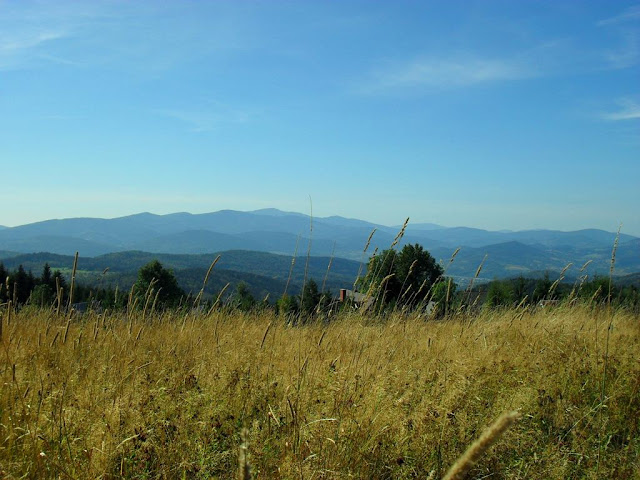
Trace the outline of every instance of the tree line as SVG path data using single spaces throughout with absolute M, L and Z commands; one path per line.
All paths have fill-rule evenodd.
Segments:
M 73 302 L 89 302 L 103 309 L 121 309 L 133 307 L 158 310 L 197 306 L 201 308 L 224 308 L 245 311 L 270 308 L 289 316 L 309 317 L 326 314 L 337 309 L 363 307 L 370 311 L 380 313 L 400 309 L 404 311 L 422 309 L 433 315 L 442 315 L 465 308 L 495 308 L 537 305 L 541 302 L 584 301 L 622 305 L 640 310 L 640 292 L 635 285 L 618 286 L 607 277 L 583 278 L 573 284 L 552 281 L 548 274 L 539 279 L 518 278 L 494 281 L 461 289 L 446 273 L 444 268 L 419 244 L 407 244 L 399 251 L 392 248 L 373 254 L 369 259 L 365 275 L 357 279 L 350 292 L 358 292 L 339 304 L 331 291 L 323 291 L 312 277 L 305 282 L 300 295 L 284 294 L 273 303 L 269 298 L 256 299 L 246 282 L 240 282 L 228 294 L 226 286 L 216 298 L 202 299 L 202 293 L 185 292 L 180 286 L 173 271 L 164 267 L 158 260 L 153 260 L 139 269 L 136 282 L 129 291 L 119 291 L 117 287 L 91 287 L 74 284 Z M 0 279 L 6 279 L 0 286 L 0 303 L 12 302 L 16 306 L 28 304 L 43 307 L 51 306 L 55 302 L 65 306 L 69 301 L 69 287 L 63 274 L 58 270 L 52 271 L 47 263 L 38 277 L 20 265 L 16 271 L 8 271 L 0 262 Z
M 59 269 L 52 272 L 49 265 L 45 263 L 41 275 L 37 278 L 30 269 L 27 273 L 21 264 L 16 271 L 9 271 L 5 269 L 4 264 L 0 262 L 0 302 L 5 303 L 10 301 L 17 305 L 23 305 L 29 301 L 34 304 L 45 305 L 53 302 L 57 289 L 66 287 L 66 281 Z
M 303 314 L 308 315 L 328 311 L 333 295 L 330 291 L 320 293 L 318 285 L 313 279 L 308 279 L 300 295 L 284 295 L 273 304 L 266 298 L 261 300 L 256 299 L 245 282 L 237 283 L 234 290 L 225 295 L 227 288 L 223 288 L 218 298 L 201 299 L 201 293 L 187 292 L 181 288 L 173 271 L 164 267 L 158 260 L 153 260 L 139 269 L 136 281 L 130 290 L 121 290 L 112 286 L 88 286 L 75 282 L 73 290 L 73 300 L 75 306 L 84 302 L 101 309 L 123 310 L 129 307 L 162 310 L 193 306 L 197 303 L 200 308 L 211 308 L 215 307 L 248 311 L 263 308 L 274 308 L 283 313 L 292 315 Z M 70 287 L 67 280 L 60 270 L 52 271 L 48 263 L 44 265 L 41 275 L 36 277 L 31 270 L 26 271 L 21 264 L 16 271 L 7 270 L 0 261 L 0 279 L 4 279 L 0 285 L 0 304 L 11 302 L 16 308 L 27 304 L 39 307 L 50 307 L 56 303 L 67 306 L 69 302 Z
M 536 305 L 560 302 L 575 302 L 580 301 L 595 304 L 609 304 L 628 307 L 637 311 L 640 310 L 640 289 L 634 285 L 617 285 L 610 277 L 596 276 L 590 279 L 585 276 L 572 283 L 552 281 L 548 273 L 545 273 L 544 277 L 539 279 L 530 279 L 520 276 L 516 278 L 500 280 L 496 279 L 482 286 L 478 290 L 479 295 L 484 299 L 482 303 L 489 307 L 510 307 L 520 305 Z

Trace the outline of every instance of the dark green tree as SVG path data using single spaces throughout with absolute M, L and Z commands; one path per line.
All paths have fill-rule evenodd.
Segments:
M 11 297 L 15 297 L 17 304 L 25 304 L 29 298 L 32 287 L 29 276 L 20 264 L 18 270 L 10 277 Z
M 176 278 L 171 270 L 165 269 L 158 260 L 154 260 L 139 269 L 137 281 L 134 286 L 134 291 L 136 295 L 140 300 L 139 305 L 143 306 L 146 301 L 146 295 L 153 295 L 153 299 L 157 298 L 156 308 L 169 308 L 178 306 L 185 293 L 179 286 Z
M 318 307 L 320 303 L 322 296 L 319 291 L 317 283 L 311 278 L 305 285 L 303 291 L 301 295 L 300 304 L 300 308 L 302 312 L 308 315 L 313 315 Z
M 369 262 L 367 273 L 360 285 L 360 291 L 372 293 L 377 296 L 378 300 L 384 303 L 398 303 L 414 305 L 427 299 L 433 284 L 442 277 L 443 269 L 427 251 L 419 244 L 412 245 L 408 244 L 404 246 L 400 252 L 391 249 L 371 258 Z
M 489 285 L 485 302 L 485 306 L 490 307 L 510 306 L 513 301 L 513 293 L 510 284 L 506 281 L 494 280 Z
M 35 279 L 37 278 L 33 275 L 31 268 L 27 274 L 27 285 L 29 293 L 32 291 L 39 282 L 39 279 Z
M 53 272 L 52 279 L 52 283 L 54 287 L 54 290 L 57 285 L 64 289 L 65 287 L 66 289 L 66 280 L 64 276 L 61 272 L 61 271 L 57 269 Z
M 513 281 L 513 286 L 512 290 L 513 298 L 514 302 L 518 303 L 518 304 L 526 298 L 528 294 L 527 282 L 521 274 L 518 278 Z
M 50 267 L 48 263 L 45 263 L 42 274 L 40 278 L 40 283 L 44 285 L 46 285 L 52 288 L 53 290 L 55 287 L 55 280 L 52 276 L 52 273 Z
M 66 298 L 66 292 L 65 294 L 66 286 L 66 280 L 60 270 L 56 269 L 53 273 L 52 278 L 52 283 L 54 294 L 54 298 L 58 299 L 58 294 L 56 290 L 59 286 L 62 290 L 61 294 L 62 298 L 60 299 L 63 304 Z
M 31 293 L 30 304 L 42 307 L 46 307 L 50 306 L 53 302 L 55 297 L 54 290 L 50 285 L 42 283 L 36 286 Z
M 0 262 L 0 302 L 3 303 L 8 300 L 8 295 L 6 282 L 8 275 L 8 273 L 5 268 L 3 262 Z
M 602 303 L 606 302 L 609 296 L 609 288 L 610 282 L 608 277 L 596 276 L 590 281 L 583 284 L 579 294 L 585 299 L 592 301 L 595 303 Z M 614 298 L 618 293 L 618 288 L 614 285 L 611 286 L 612 298 Z
M 551 288 L 553 284 L 550 279 L 548 272 L 545 272 L 544 277 L 536 282 L 536 286 L 533 295 L 535 303 L 544 300 L 551 300 L 555 299 L 555 295 L 551 292 Z
M 437 316 L 444 315 L 451 311 L 454 302 L 457 286 L 457 285 L 450 277 L 436 282 L 432 287 L 430 296 L 430 300 L 434 302 L 437 310 L 434 312 Z
M 253 309 L 256 305 L 256 301 L 254 297 L 250 291 L 246 282 L 240 281 L 236 286 L 236 290 L 231 300 L 231 304 L 233 307 L 245 312 Z
M 297 315 L 299 308 L 298 302 L 295 296 L 284 294 L 277 302 L 277 310 L 280 315 L 288 316 Z
M 334 298 L 332 292 L 329 290 L 321 293 L 319 303 L 317 309 L 319 312 L 326 313 L 330 311 L 333 301 L 334 303 Z
M 637 313 L 640 308 L 640 290 L 634 285 L 629 285 L 620 289 L 620 300 L 623 305 L 628 308 Z

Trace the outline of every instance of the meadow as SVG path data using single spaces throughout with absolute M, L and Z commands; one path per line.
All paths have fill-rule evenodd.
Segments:
M 439 320 L 397 313 L 375 316 L 346 311 L 331 318 L 293 326 L 273 312 L 149 312 L 91 313 L 70 318 L 52 311 L 27 307 L 17 313 L 3 306 L 0 412 L 0 478 L 136 478 L 140 479 L 209 478 L 441 478 L 483 430 L 504 412 L 518 411 L 518 419 L 470 469 L 467 478 L 640 478 L 640 320 L 635 312 L 603 306 L 576 305 L 544 309 L 520 308 L 486 310 L 470 315 L 461 313 Z

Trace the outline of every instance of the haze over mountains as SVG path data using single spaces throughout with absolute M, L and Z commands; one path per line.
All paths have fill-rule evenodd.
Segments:
M 371 232 L 376 229 L 364 260 L 377 248 L 381 250 L 389 248 L 400 228 L 380 225 L 365 221 L 336 216 L 310 219 L 307 215 L 271 209 L 249 212 L 225 210 L 203 214 L 176 213 L 167 215 L 144 213 L 112 219 L 78 218 L 45 221 L 11 228 L 0 228 L 0 249 L 5 257 L 18 253 L 48 252 L 70 256 L 77 251 L 84 257 L 94 257 L 107 254 L 134 250 L 158 254 L 201 254 L 234 250 L 266 252 L 289 256 L 305 256 L 311 238 L 311 256 L 333 256 L 359 261 L 363 259 L 363 249 Z M 589 273 L 608 274 L 616 233 L 593 229 L 566 232 L 549 230 L 509 231 L 492 231 L 463 227 L 450 228 L 428 223 L 414 225 L 410 223 L 399 246 L 408 243 L 420 243 L 446 265 L 455 249 L 462 248 L 447 272 L 456 277 L 471 277 L 485 257 L 482 276 L 490 278 L 534 274 L 547 270 L 559 271 L 569 263 L 575 264 L 569 271 L 577 275 L 579 268 L 590 259 Z M 616 259 L 616 273 L 626 274 L 640 271 L 640 238 L 620 233 Z

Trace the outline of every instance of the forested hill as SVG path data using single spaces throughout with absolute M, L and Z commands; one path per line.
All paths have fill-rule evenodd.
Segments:
M 129 287 L 135 281 L 138 269 L 156 258 L 167 268 L 173 269 L 180 284 L 187 291 L 198 291 L 201 287 L 208 268 L 215 259 L 220 256 L 210 276 L 207 290 L 216 291 L 222 288 L 227 283 L 234 285 L 242 281 L 248 284 L 253 294 L 263 296 L 269 294 L 276 297 L 283 294 L 291 270 L 290 288 L 288 292 L 295 293 L 299 291 L 304 280 L 306 266 L 307 270 L 307 278 L 313 278 L 320 286 L 324 283 L 326 288 L 336 292 L 340 288 L 351 288 L 361 267 L 359 262 L 338 258 L 309 256 L 308 263 L 306 257 L 296 258 L 292 269 L 292 257 L 261 252 L 235 250 L 211 254 L 187 255 L 157 254 L 137 251 L 113 253 L 96 257 L 79 257 L 77 280 L 90 285 Z M 22 265 L 25 270 L 29 270 L 38 275 L 46 262 L 54 270 L 58 269 L 68 274 L 73 266 L 73 256 L 44 253 L 32 254 L 9 254 L 0 260 L 7 269 L 13 270 Z

